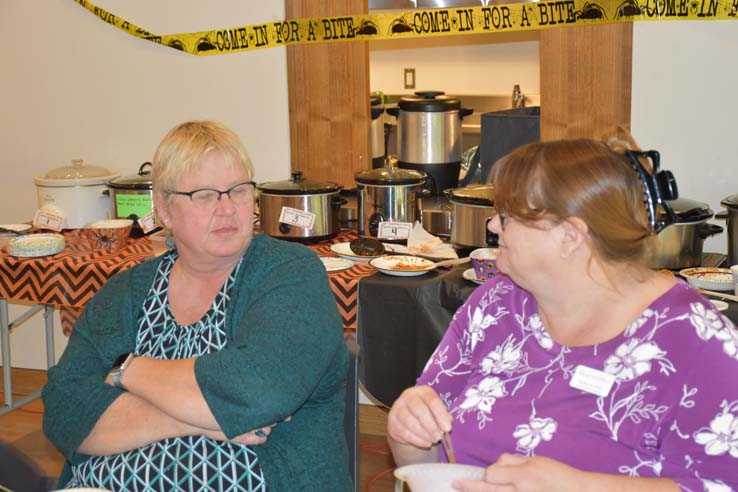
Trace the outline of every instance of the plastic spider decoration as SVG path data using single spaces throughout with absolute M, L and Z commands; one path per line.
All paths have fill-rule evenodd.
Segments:
M 360 25 L 354 32 L 355 35 L 378 35 L 381 31 L 378 25 L 372 21 L 368 19 L 363 19 Z
M 109 253 L 116 245 L 117 240 L 114 232 L 110 234 L 103 231 L 98 231 L 92 230 L 92 242 L 94 250 L 99 250 L 104 251 Z
M 404 17 L 400 17 L 394 20 L 393 20 L 389 27 L 390 27 L 390 32 L 394 34 L 399 33 L 411 32 L 415 26 L 408 23 Z
M 643 10 L 635 0 L 625 0 L 617 7 L 616 12 L 616 19 L 624 17 L 630 17 L 640 15 L 643 13 Z
M 608 19 L 603 7 L 595 3 L 585 2 L 580 11 L 575 11 L 574 14 L 575 18 L 580 19 Z

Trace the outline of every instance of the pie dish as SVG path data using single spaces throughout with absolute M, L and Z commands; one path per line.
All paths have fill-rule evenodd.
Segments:
M 381 272 L 388 275 L 401 276 L 409 277 L 410 276 L 419 276 L 427 273 L 435 268 L 435 263 L 427 259 L 415 256 L 395 255 L 385 255 L 370 260 L 369 265 L 374 267 Z
M 686 279 L 690 285 L 696 288 L 719 291 L 730 291 L 734 289 L 734 280 L 730 269 L 724 268 L 714 268 L 697 267 L 680 270 L 678 274 Z
M 56 254 L 64 250 L 66 243 L 63 235 L 55 233 L 42 233 L 40 234 L 32 234 L 21 236 L 11 239 L 8 243 L 8 254 L 17 257 L 38 257 Z

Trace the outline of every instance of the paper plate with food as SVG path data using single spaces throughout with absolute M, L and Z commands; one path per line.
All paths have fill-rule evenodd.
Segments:
M 734 289 L 734 283 L 733 276 L 730 269 L 724 268 L 714 268 L 696 267 L 680 270 L 679 274 L 687 280 L 689 284 L 696 288 L 717 291 L 730 291 Z
M 397 276 L 419 276 L 427 273 L 436 267 L 436 263 L 427 259 L 415 256 L 397 255 L 386 255 L 372 259 L 368 264 L 385 274 Z

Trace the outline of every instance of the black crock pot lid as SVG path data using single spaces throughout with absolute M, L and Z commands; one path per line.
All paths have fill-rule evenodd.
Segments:
M 405 96 L 400 98 L 397 104 L 400 109 L 404 111 L 419 112 L 443 112 L 457 110 L 461 108 L 461 100 L 442 95 L 446 93 L 439 91 L 417 91 L 414 96 Z
M 446 193 L 450 200 L 467 204 L 482 206 L 494 206 L 494 189 L 492 185 L 483 185 L 474 185 L 450 189 Z
M 379 168 L 357 172 L 355 175 L 355 181 L 360 184 L 392 186 L 390 185 L 418 185 L 423 183 L 428 175 L 424 172 L 394 167 Z
M 116 178 L 108 182 L 108 186 L 114 189 L 129 190 L 152 190 L 152 183 L 150 174 L 145 175 L 129 175 Z
M 294 171 L 290 180 L 268 182 L 257 185 L 257 189 L 265 193 L 280 195 L 300 195 L 323 194 L 341 191 L 341 186 L 335 183 L 329 182 L 324 182 L 306 179 L 302 178 L 302 172 Z
M 380 106 L 373 106 L 369 109 L 371 109 L 371 120 L 375 120 L 381 116 L 384 112 L 384 107 Z
M 725 198 L 721 201 L 721 205 L 725 206 L 726 207 L 735 209 L 738 208 L 738 194 L 735 194 Z
M 693 222 L 710 219 L 714 214 L 707 203 L 680 197 L 674 200 L 667 201 L 672 208 L 677 218 L 677 223 L 682 223 Z M 660 213 L 663 213 L 663 209 L 659 208 Z

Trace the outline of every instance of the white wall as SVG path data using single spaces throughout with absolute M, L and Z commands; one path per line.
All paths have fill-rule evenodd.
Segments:
M 644 22 L 635 24 L 633 58 L 632 127 L 634 135 L 642 147 L 655 148 L 661 152 L 663 166 L 674 172 L 682 196 L 708 203 L 716 212 L 722 209 L 719 201 L 738 192 L 738 162 L 736 150 L 736 120 L 738 116 L 738 98 L 735 91 L 738 86 L 738 65 L 733 59 L 738 50 L 738 26 L 732 21 L 682 21 L 678 22 Z M 707 239 L 704 251 L 727 252 L 726 233 Z M 724 220 L 714 222 L 725 227 Z
M 412 94 L 414 90 L 404 88 L 404 68 L 416 68 L 416 90 L 441 90 L 451 94 L 511 94 L 515 84 L 520 84 L 522 91 L 528 94 L 540 94 L 538 32 L 522 32 L 505 34 L 477 35 L 394 41 L 375 41 L 370 43 L 370 85 L 372 91 L 381 91 L 386 94 Z
M 156 144 L 171 127 L 184 120 L 205 118 L 220 120 L 241 135 L 253 159 L 259 181 L 287 178 L 290 166 L 286 57 L 284 47 L 223 56 L 197 57 L 140 40 L 102 22 L 72 0 L 24 0 L 19 2 L 5 1 L 0 8 L 0 31 L 11 44 L 0 52 L 0 150 L 0 173 L 0 224 L 30 220 L 37 206 L 33 178 L 79 157 L 127 175 L 135 172 L 142 161 L 151 160 Z M 189 32 L 266 22 L 284 18 L 283 2 L 168 0 L 96 0 L 92 3 L 154 33 Z M 11 336 L 13 367 L 46 367 L 41 317 L 29 321 Z M 62 351 L 66 339 L 57 331 L 57 348 Z

